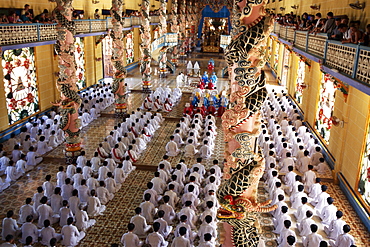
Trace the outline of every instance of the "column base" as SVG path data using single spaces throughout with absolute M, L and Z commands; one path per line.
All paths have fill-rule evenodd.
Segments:
M 66 158 L 66 162 L 67 164 L 71 164 L 76 162 L 78 156 L 80 156 L 83 149 L 80 147 L 81 143 L 77 143 L 79 144 L 66 144 L 65 143 L 66 147 L 63 151 L 64 154 Z

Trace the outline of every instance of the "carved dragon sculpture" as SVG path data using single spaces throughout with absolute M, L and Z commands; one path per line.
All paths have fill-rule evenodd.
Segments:
M 150 1 L 148 0 L 143 0 L 141 6 L 142 20 L 142 24 L 140 28 L 140 30 L 141 38 L 142 42 L 140 46 L 141 52 L 141 60 L 140 71 L 142 74 L 143 90 L 150 90 L 151 84 L 151 66 L 150 68 L 151 58 L 150 47 L 151 41 L 150 28 L 149 11 Z
M 112 92 L 115 96 L 115 109 L 116 113 L 125 113 L 127 108 L 126 103 L 126 95 L 125 80 L 127 72 L 123 63 L 124 54 L 125 48 L 123 41 L 123 31 L 124 19 L 121 15 L 122 11 L 122 0 L 112 0 L 112 6 L 110 11 L 112 16 L 112 22 L 113 28 L 110 34 L 113 42 L 113 48 L 111 60 L 116 71 L 114 74 L 112 88 Z
M 52 102 L 52 104 L 59 107 L 59 111 L 61 115 L 61 118 L 59 126 L 66 134 L 66 146 L 65 153 L 68 158 L 72 158 L 78 156 L 81 149 L 81 142 L 79 136 L 80 132 L 79 128 L 80 124 L 78 117 L 78 109 L 81 103 L 81 99 L 77 93 L 77 88 L 76 84 L 77 80 L 76 71 L 76 63 L 74 55 L 75 48 L 74 47 L 74 37 L 76 29 L 75 23 L 72 19 L 72 13 L 73 9 L 72 4 L 73 0 L 50 0 L 50 2 L 56 2 L 57 5 L 53 12 L 57 21 L 56 31 L 57 29 L 57 39 L 55 47 L 55 51 L 58 56 L 58 65 L 60 69 L 59 73 L 59 77 L 56 84 L 58 89 L 61 93 L 61 99 L 56 102 Z
M 178 16 L 177 12 L 178 10 L 178 1 L 176 0 L 172 0 L 171 9 L 171 32 L 174 33 L 179 33 Z M 177 46 L 173 46 L 175 47 L 171 48 L 172 54 L 171 61 L 175 64 L 177 64 L 178 51 Z
M 229 105 L 222 117 L 222 124 L 225 135 L 226 149 L 225 154 L 226 162 L 224 166 L 224 180 L 216 193 L 221 206 L 217 217 L 223 222 L 227 237 L 222 246 L 249 247 L 256 247 L 260 244 L 259 225 L 256 217 L 258 212 L 268 212 L 274 210 L 276 206 L 268 206 L 271 201 L 257 202 L 257 190 L 259 181 L 263 173 L 264 161 L 257 143 L 257 139 L 259 135 L 261 122 L 259 110 L 267 95 L 264 73 L 261 69 L 264 64 L 263 50 L 270 31 L 271 23 L 264 10 L 265 0 L 234 0 L 232 40 L 224 52 L 229 68 L 229 73 L 231 82 L 229 96 Z

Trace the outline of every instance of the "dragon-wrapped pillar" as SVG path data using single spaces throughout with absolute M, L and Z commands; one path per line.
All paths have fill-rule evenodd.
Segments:
M 124 18 L 122 18 L 122 10 L 123 0 L 112 0 L 112 6 L 110 12 L 111 12 L 113 29 L 110 33 L 112 40 L 112 48 L 113 48 L 111 60 L 115 70 L 112 87 L 112 92 L 115 96 L 115 110 L 116 114 L 125 114 L 127 110 L 126 99 L 127 96 L 126 91 L 125 80 L 127 72 L 123 63 L 125 48 L 123 40 L 123 34 Z
M 174 33 L 179 33 L 178 16 L 177 12 L 178 10 L 178 1 L 176 0 L 172 0 L 171 11 L 171 32 Z M 178 59 L 178 51 L 177 46 L 173 46 L 175 47 L 171 48 L 172 52 L 171 61 L 176 65 L 177 65 Z
M 142 83 L 143 83 L 142 87 L 144 92 L 150 92 L 151 88 L 151 43 L 150 22 L 149 9 L 150 5 L 150 1 L 148 0 L 143 0 L 141 5 L 142 23 L 140 28 L 141 42 L 140 48 L 141 50 L 141 60 L 140 71 L 142 75 Z
M 179 41 L 179 46 L 178 44 L 180 56 L 185 56 L 185 49 L 186 31 L 186 0 L 181 0 L 179 6 L 180 17 L 179 20 L 179 36 L 180 34 Z
M 159 14 L 160 12 L 159 21 L 159 37 L 161 37 L 167 33 L 167 16 L 166 12 L 167 6 L 166 0 L 160 0 L 160 5 Z M 159 59 L 159 66 L 160 76 L 164 76 L 166 74 L 167 60 L 167 47 L 165 47 L 160 50 Z
M 264 170 L 264 160 L 257 142 L 260 131 L 261 122 L 260 109 L 267 95 L 264 73 L 261 69 L 265 63 L 263 55 L 272 22 L 265 12 L 264 7 L 266 0 L 234 0 L 233 40 L 225 50 L 225 55 L 229 68 L 230 81 L 229 106 L 222 116 L 222 124 L 225 136 L 226 148 L 225 152 L 224 179 L 217 192 L 217 197 L 221 205 L 217 216 L 223 222 L 226 238 L 222 246 L 229 247 L 254 247 L 261 246 L 259 223 L 257 219 L 257 212 L 268 212 L 274 210 L 276 206 L 269 206 L 271 201 L 258 202 L 257 195 L 258 184 Z
M 73 9 L 72 4 L 73 0 L 49 0 L 52 2 L 56 2 L 57 5 L 53 12 L 57 23 L 56 28 L 57 34 L 57 38 L 55 46 L 55 51 L 58 56 L 59 76 L 56 83 L 57 88 L 60 93 L 60 100 L 51 104 L 59 107 L 59 112 L 61 116 L 59 127 L 64 131 L 66 140 L 64 153 L 67 158 L 67 162 L 72 162 L 81 152 L 80 126 L 78 111 L 81 103 L 81 99 L 77 93 L 78 87 L 77 89 L 76 63 L 74 54 L 75 50 L 74 43 L 74 37 L 76 29 L 72 16 Z

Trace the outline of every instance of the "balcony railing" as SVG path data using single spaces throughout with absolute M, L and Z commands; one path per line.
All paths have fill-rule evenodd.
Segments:
M 151 43 L 151 51 L 153 52 L 158 49 L 167 46 L 165 47 L 169 47 L 176 46 L 178 43 L 178 34 L 176 33 L 166 33 Z
M 56 24 L 46 24 L 36 23 L 28 24 L 0 24 L 0 46 L 29 43 L 43 41 L 48 41 L 56 39 Z M 78 20 L 74 20 L 76 24 L 76 30 L 77 34 L 89 33 L 104 32 L 112 28 L 111 18 L 110 17 L 106 19 L 94 19 Z M 141 17 L 130 17 L 125 19 L 123 28 L 129 28 L 133 26 L 137 26 L 141 25 Z M 151 23 L 159 23 L 159 16 L 151 16 Z M 170 20 L 170 14 L 167 19 Z
M 370 87 L 370 47 L 352 44 L 343 44 L 338 41 L 327 39 L 327 34 L 310 34 L 306 31 L 297 31 L 290 27 L 282 26 L 276 23 L 275 22 L 273 32 L 280 38 L 293 44 L 293 46 L 322 60 L 324 65 L 330 67 L 351 78 L 355 79 L 364 83 Z

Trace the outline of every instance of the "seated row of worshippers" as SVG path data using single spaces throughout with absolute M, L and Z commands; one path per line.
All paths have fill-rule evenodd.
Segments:
M 186 114 L 180 119 L 180 123 L 176 127 L 172 136 L 170 136 L 170 140 L 165 147 L 167 156 L 177 156 L 181 151 L 180 147 L 184 146 L 183 152 L 185 157 L 193 157 L 198 154 L 202 158 L 209 159 L 213 153 L 214 148 L 215 144 L 215 139 L 217 134 L 216 129 L 216 120 L 214 116 L 210 114 L 204 117 L 200 113 L 196 113 L 192 118 L 190 115 Z
M 263 177 L 265 181 L 265 188 L 269 194 L 269 199 L 272 200 L 271 205 L 277 205 L 277 209 L 272 212 L 274 225 L 275 228 L 274 233 L 278 234 L 277 242 L 279 247 L 288 246 L 293 246 L 298 240 L 295 230 L 298 232 L 304 247 L 319 246 L 328 246 L 328 242 L 324 239 L 330 239 L 329 246 L 344 247 L 349 247 L 354 245 L 354 238 L 349 234 L 350 228 L 342 218 L 343 212 L 339 211 L 334 204 L 334 199 L 326 192 L 329 187 L 320 184 L 321 180 L 313 170 L 321 170 L 320 164 L 324 163 L 324 159 L 319 146 L 312 139 L 312 135 L 307 135 L 308 131 L 302 131 L 300 126 L 296 132 L 295 128 L 288 124 L 285 134 L 280 131 L 280 127 L 287 117 L 285 116 L 280 120 L 273 115 L 274 110 L 271 110 L 265 117 L 261 135 L 259 137 L 258 142 L 262 147 L 266 163 L 265 173 Z M 276 95 L 272 95 L 273 99 L 266 102 L 264 108 L 272 108 L 280 104 L 278 100 L 274 100 Z M 292 227 L 293 219 L 297 220 L 296 227 Z M 310 158 L 308 150 L 314 150 Z M 321 236 L 318 232 L 319 229 L 324 231 Z M 290 201 L 290 208 L 286 202 L 285 201 Z M 315 215 L 319 220 L 314 220 Z M 279 113 L 284 112 L 284 108 Z M 300 142 L 300 137 L 304 140 Z
M 155 91 L 148 95 L 144 100 L 141 107 L 143 110 L 152 111 L 156 111 L 171 112 L 173 108 L 180 100 L 182 96 L 182 94 L 181 89 L 176 87 L 172 89 L 168 87 L 164 88 L 160 87 L 158 87 Z
M 181 159 L 174 169 L 168 160 L 169 156 L 165 155 L 159 164 L 158 169 L 154 174 L 154 178 L 147 184 L 148 189 L 144 191 L 143 197 L 144 201 L 134 210 L 136 215 L 132 217 L 128 226 L 128 233 L 123 234 L 121 241 L 125 247 L 134 247 L 141 246 L 144 242 L 153 246 L 168 246 L 169 244 L 167 240 L 172 239 L 169 235 L 174 234 L 171 247 L 188 247 L 192 246 L 207 247 L 217 246 L 217 221 L 216 216 L 219 205 L 215 193 L 221 182 L 222 173 L 217 160 L 213 160 L 213 166 L 210 167 L 208 172 L 202 162 L 202 158 L 197 158 L 195 164 L 188 167 Z M 152 233 L 149 232 L 153 229 Z
M 13 240 L 21 234 L 20 242 L 24 244 L 27 243 L 27 238 L 31 237 L 33 243 L 38 242 L 40 237 L 40 243 L 44 245 L 50 246 L 50 241 L 61 240 L 61 244 L 67 246 L 75 246 L 85 235 L 85 230 L 95 224 L 95 220 L 88 217 L 96 217 L 103 214 L 106 204 L 114 198 L 114 193 L 120 189 L 128 174 L 136 168 L 127 160 L 124 170 L 122 163 L 117 164 L 110 156 L 103 161 L 96 155 L 90 160 L 86 159 L 84 150 L 75 162 L 66 167 L 60 166 L 59 171 L 56 175 L 56 183 L 52 182 L 52 175 L 46 175 L 44 184 L 37 188 L 37 193 L 34 194 L 33 198 L 26 198 L 26 203 L 20 208 L 18 220 L 13 219 L 14 211 L 9 211 L 6 218 L 3 219 L 2 238 L 6 241 L 10 235 Z M 58 223 L 62 228 L 61 234 L 56 233 L 52 225 Z M 37 225 L 33 222 L 37 219 Z
M 137 111 L 133 111 L 131 115 L 129 113 L 125 119 L 117 125 L 104 140 L 97 148 L 93 157 L 97 157 L 103 160 L 107 158 L 112 158 L 112 160 L 118 163 L 132 162 L 133 163 L 137 161 L 146 147 L 148 142 L 150 142 L 154 135 L 156 130 L 159 128 L 164 119 L 160 113 L 143 112 L 139 107 Z
M 0 177 L 0 191 L 1 191 L 10 186 L 10 182 L 17 180 L 27 172 L 32 169 L 44 159 L 41 156 L 50 151 L 59 145 L 64 141 L 64 134 L 63 130 L 59 128 L 59 123 L 61 116 L 52 111 L 39 118 L 32 118 L 26 123 L 25 127 L 21 128 L 21 133 L 17 136 L 12 132 L 11 137 L 7 142 L 7 148 L 8 152 L 4 151 L 1 143 L 0 146 L 1 151 L 0 166 L 0 175 L 6 174 L 5 182 Z
M 90 122 L 96 119 L 100 116 L 100 113 L 114 102 L 114 95 L 112 92 L 111 83 L 105 83 L 103 84 L 99 84 L 79 93 L 80 97 L 81 97 L 82 103 L 80 106 L 79 110 L 80 128 L 87 126 Z

